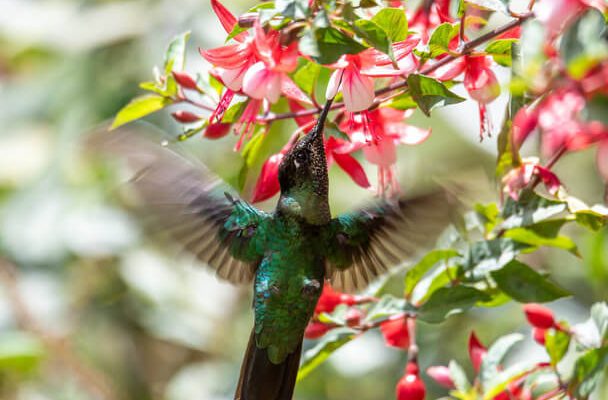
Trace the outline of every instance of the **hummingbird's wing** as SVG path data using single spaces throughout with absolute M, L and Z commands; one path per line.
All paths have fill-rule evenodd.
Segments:
M 93 141 L 96 149 L 127 161 L 130 170 L 136 172 L 129 185 L 135 192 L 135 211 L 149 221 L 149 226 L 156 231 L 165 231 L 184 248 L 217 271 L 218 276 L 233 283 L 244 283 L 252 280 L 261 256 L 257 251 L 258 227 L 271 216 L 233 195 L 229 194 L 230 188 L 206 169 L 202 164 L 193 162 L 150 139 L 139 129 L 131 127 L 122 131 L 98 133 Z
M 332 220 L 327 231 L 327 275 L 336 289 L 351 292 L 364 288 L 369 282 L 392 267 L 405 261 L 433 241 L 446 226 L 450 215 L 450 208 L 448 197 L 444 191 L 440 191 L 409 199 L 401 199 L 397 201 L 383 201 L 373 206 L 354 212 L 343 214 Z

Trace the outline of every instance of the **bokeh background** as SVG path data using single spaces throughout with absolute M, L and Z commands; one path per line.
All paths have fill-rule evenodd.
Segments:
M 139 92 L 137 84 L 152 77 L 152 66 L 161 64 L 165 46 L 175 34 L 192 29 L 187 68 L 192 71 L 204 67 L 196 48 L 219 46 L 226 36 L 205 0 L 140 0 L 132 1 L 92 0 L 0 0 L 0 399 L 38 400 L 99 399 L 230 400 L 252 321 L 250 287 L 238 288 L 218 281 L 213 274 L 166 243 L 145 236 L 140 221 L 126 213 L 116 193 L 120 182 L 110 167 L 82 147 L 86 138 Z M 476 105 L 464 104 L 435 112 L 432 119 L 416 114 L 411 123 L 434 129 L 430 139 L 417 147 L 400 149 L 399 173 L 406 191 L 422 178 L 431 175 L 454 176 L 474 184 L 479 189 L 469 201 L 497 201 L 493 172 L 495 137 L 479 143 Z M 387 348 L 377 332 L 369 332 L 341 349 L 297 386 L 295 399 L 370 400 L 391 399 L 407 358 L 404 352 Z M 573 324 L 586 320 L 591 303 L 608 298 L 608 231 L 592 234 L 581 230 L 572 232 L 584 258 L 578 259 L 566 252 L 540 251 L 530 263 L 551 273 L 557 282 L 574 293 L 574 297 L 549 305 Z M 420 366 L 445 364 L 454 357 L 471 372 L 466 353 L 467 337 L 473 328 L 487 345 L 502 334 L 518 331 L 530 336 L 519 305 L 510 304 L 493 309 L 475 310 L 438 325 L 419 325 Z M 589 203 L 600 202 L 603 188 L 594 169 L 593 150 L 566 156 L 555 168 L 570 191 Z M 193 138 L 185 145 L 228 182 L 235 179 L 243 161 L 231 150 L 236 137 L 231 136 L 215 141 Z M 372 195 L 355 186 L 341 171 L 331 170 L 331 206 L 336 213 L 370 200 Z M 165 112 L 148 119 L 173 137 L 181 132 Z M 542 349 L 528 339 L 512 357 L 545 358 Z M 225 1 L 237 15 L 252 5 L 252 1 Z M 499 126 L 504 97 L 491 105 L 495 126 Z M 429 381 L 429 399 L 439 398 L 447 393 Z M 272 130 L 286 135 L 295 127 L 287 121 Z M 606 383 L 598 398 L 608 398 Z M 374 167 L 366 166 L 370 177 L 375 176 Z

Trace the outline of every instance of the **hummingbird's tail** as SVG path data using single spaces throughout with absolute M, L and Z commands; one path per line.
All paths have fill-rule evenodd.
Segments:
M 289 354 L 285 360 L 279 364 L 275 364 L 270 361 L 267 353 L 267 349 L 261 349 L 256 346 L 254 329 L 252 331 L 241 368 L 240 376 L 235 395 L 235 400 L 291 400 L 295 385 L 299 365 L 302 343 L 297 347 L 293 353 Z

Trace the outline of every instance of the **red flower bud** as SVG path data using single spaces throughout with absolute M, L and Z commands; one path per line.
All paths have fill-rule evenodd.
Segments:
M 322 336 L 330 330 L 332 326 L 316 321 L 309 323 L 304 332 L 304 337 L 308 339 L 316 339 Z
M 183 123 L 190 123 L 198 121 L 202 118 L 188 111 L 180 110 L 181 111 L 176 111 L 171 114 L 176 121 Z
M 455 385 L 451 377 L 450 371 L 448 367 L 444 366 L 432 366 L 427 369 L 426 373 L 432 378 L 440 385 L 446 388 L 450 389 L 454 389 Z
M 403 316 L 399 318 L 385 321 L 380 324 L 380 329 L 387 345 L 394 347 L 405 349 L 409 348 L 410 342 L 409 333 L 407 323 L 407 318 Z
M 476 336 L 474 332 L 472 332 L 469 339 L 469 356 L 475 371 L 479 372 L 483 359 L 487 353 L 487 349 L 483 346 Z
M 211 123 L 205 130 L 203 136 L 209 139 L 218 139 L 225 136 L 229 133 L 232 124 L 224 123 Z
M 546 329 L 534 328 L 533 331 L 533 337 L 535 341 L 541 345 L 545 346 L 546 334 Z
M 526 304 L 524 307 L 524 311 L 526 315 L 528 321 L 533 327 L 543 329 L 547 329 L 552 328 L 556 326 L 553 314 L 551 310 L 541 305 L 537 304 Z
M 424 383 L 420 378 L 417 364 L 414 362 L 409 362 L 407 365 L 405 374 L 399 381 L 396 387 L 396 396 L 397 400 L 424 400 L 426 391 Z
M 279 166 L 284 156 L 282 153 L 278 153 L 271 156 L 263 165 L 258 180 L 255 186 L 252 201 L 253 203 L 265 200 L 273 196 L 280 191 L 280 187 L 278 177 Z
M 193 77 L 191 77 L 188 73 L 184 72 L 172 71 L 172 74 L 176 82 L 183 88 L 197 90 L 198 88 L 196 82 Z
M 340 292 L 334 291 L 330 284 L 326 283 L 324 286 L 323 291 L 319 299 L 315 308 L 315 314 L 319 314 L 323 312 L 330 313 L 340 304 L 345 304 L 349 306 L 356 304 L 356 297 Z
M 362 317 L 363 315 L 362 311 L 356 308 L 350 308 L 347 312 L 345 316 L 345 320 L 347 325 L 351 327 L 359 325 Z
M 494 396 L 492 400 L 511 400 L 511 398 L 508 392 L 506 391 L 504 391 L 498 394 L 499 395 Z

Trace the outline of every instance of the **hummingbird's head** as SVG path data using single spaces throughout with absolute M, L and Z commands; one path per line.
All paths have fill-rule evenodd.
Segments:
M 314 128 L 305 136 L 295 143 L 283 159 L 279 169 L 279 179 L 281 190 L 281 199 L 278 207 L 283 211 L 303 217 L 310 224 L 326 224 L 330 218 L 328 199 L 328 180 L 327 163 L 323 135 L 323 128 L 331 104 L 331 100 L 324 107 Z

